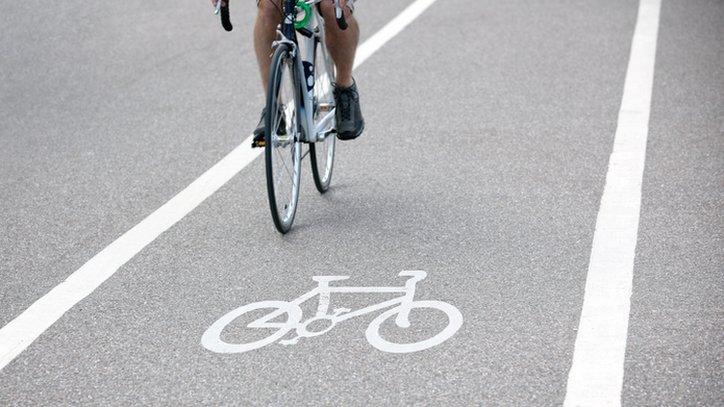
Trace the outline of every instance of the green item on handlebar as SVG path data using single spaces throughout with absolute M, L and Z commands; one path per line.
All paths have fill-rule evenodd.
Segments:
M 296 6 L 304 12 L 304 17 L 300 20 L 296 20 L 294 25 L 296 29 L 300 29 L 305 27 L 309 22 L 311 18 L 312 14 L 312 10 L 310 5 L 303 0 L 297 0 Z

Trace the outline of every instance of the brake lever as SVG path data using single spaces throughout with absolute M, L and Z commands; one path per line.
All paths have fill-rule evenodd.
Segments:
M 229 11 L 229 0 L 226 0 L 226 4 L 224 6 L 221 2 L 225 0 L 217 0 L 216 2 L 214 14 L 217 15 L 221 14 L 221 23 L 223 27 L 226 31 L 232 31 L 233 27 L 230 20 Z
M 346 30 L 348 27 L 340 1 L 341 0 L 334 0 L 335 10 L 335 17 L 338 25 L 341 30 Z

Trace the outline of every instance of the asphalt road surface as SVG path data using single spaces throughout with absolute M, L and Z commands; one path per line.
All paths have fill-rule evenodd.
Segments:
M 437 0 L 356 68 L 367 128 L 358 141 L 339 143 L 331 190 L 322 197 L 316 192 L 306 160 L 297 219 L 290 235 L 278 235 L 269 216 L 262 158 L 255 160 L 116 268 L 105 268 L 109 278 L 66 306 L 52 290 L 79 283 L 67 278 L 174 197 L 245 140 L 256 123 L 264 98 L 251 45 L 254 2 L 232 2 L 233 33 L 224 33 L 204 0 L 95 2 L 27 0 L 0 3 L 0 327 L 0 405 L 194 405 L 514 405 L 609 404 L 610 398 L 579 399 L 572 395 L 574 352 L 587 361 L 578 329 L 584 303 L 597 287 L 588 281 L 597 250 L 612 253 L 597 239 L 607 220 L 602 198 L 619 180 L 606 176 L 617 163 L 610 157 L 624 126 L 616 129 L 627 97 L 651 96 L 641 189 L 619 206 L 639 217 L 633 228 L 630 309 L 623 310 L 622 362 L 605 365 L 621 377 L 612 396 L 624 405 L 723 405 L 724 399 L 724 2 L 715 0 L 662 0 L 656 19 L 641 21 L 638 1 Z M 412 308 L 409 328 L 401 329 L 389 318 L 379 327 L 379 336 L 392 343 L 418 344 L 458 322 L 460 328 L 427 349 L 401 354 L 382 349 L 367 330 L 383 309 L 339 322 L 326 332 L 329 320 L 313 320 L 304 328 L 320 334 L 286 346 L 277 342 L 243 353 L 217 353 L 202 345 L 201 336 L 225 313 L 258 301 L 291 301 L 316 287 L 315 275 L 349 275 L 333 287 L 403 287 L 403 270 L 425 270 L 428 276 L 417 283 L 414 300 L 448 303 L 461 317 L 432 308 Z M 363 1 L 356 6 L 364 43 L 417 0 Z M 636 29 L 659 27 L 653 41 L 641 39 L 642 48 L 655 51 L 653 86 L 623 88 L 636 74 Z M 220 338 L 229 343 L 252 342 L 275 330 L 245 327 L 272 309 L 254 311 L 228 324 Z M 343 307 L 355 310 L 395 298 L 394 293 L 332 293 L 329 312 Z M 57 306 L 61 317 L 32 336 L 12 321 L 40 325 L 37 304 Z M 304 320 L 314 316 L 317 298 L 303 304 Z M 19 338 L 31 338 L 14 356 L 8 342 Z M 605 294 L 627 303 L 626 285 Z M 607 349 L 593 355 L 607 360 Z

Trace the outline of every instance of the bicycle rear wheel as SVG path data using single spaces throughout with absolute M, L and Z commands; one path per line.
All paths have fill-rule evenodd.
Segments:
M 295 216 L 299 194 L 302 156 L 298 116 L 298 94 L 295 81 L 296 68 L 288 46 L 280 45 L 275 50 L 271 64 L 265 128 L 265 159 L 268 197 L 272 216 L 275 226 L 280 233 L 287 233 L 291 228 Z
M 310 158 L 315 186 L 320 193 L 326 192 L 330 184 L 332 175 L 336 142 L 335 130 L 335 102 L 333 94 L 333 83 L 335 79 L 334 65 L 325 46 L 318 41 L 315 41 L 315 76 L 314 97 L 315 105 L 314 120 L 315 126 L 320 123 L 324 123 L 322 131 L 326 136 L 323 140 L 310 144 Z

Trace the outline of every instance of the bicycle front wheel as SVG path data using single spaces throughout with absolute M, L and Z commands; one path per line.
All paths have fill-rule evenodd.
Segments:
M 334 65 L 324 45 L 317 38 L 315 49 L 315 75 L 314 96 L 315 106 L 314 119 L 315 127 L 322 124 L 320 133 L 326 135 L 323 140 L 310 144 L 310 158 L 313 177 L 317 190 L 321 193 L 326 192 L 330 185 L 334 160 L 336 137 L 333 133 L 335 129 L 335 102 L 333 94 L 333 84 L 335 80 Z
M 398 313 L 402 311 L 401 306 L 396 307 L 384 312 L 374 319 L 369 325 L 366 331 L 366 337 L 369 343 L 376 348 L 382 351 L 392 353 L 410 353 L 424 350 L 440 344 L 454 335 L 462 325 L 463 321 L 462 315 L 457 308 L 447 303 L 439 301 L 414 301 L 407 305 L 411 309 L 418 309 L 434 310 L 445 313 L 448 319 L 448 324 L 441 331 L 426 339 L 410 343 L 399 343 L 384 339 L 380 333 L 381 325 L 386 321 L 396 317 Z
M 299 194 L 302 156 L 301 154 L 302 146 L 299 128 L 298 111 L 298 94 L 297 90 L 294 60 L 289 51 L 289 46 L 281 45 L 276 48 L 272 60 L 266 109 L 267 113 L 265 127 L 265 160 L 268 196 L 272 216 L 275 226 L 280 233 L 287 233 L 291 228 L 295 216 Z

